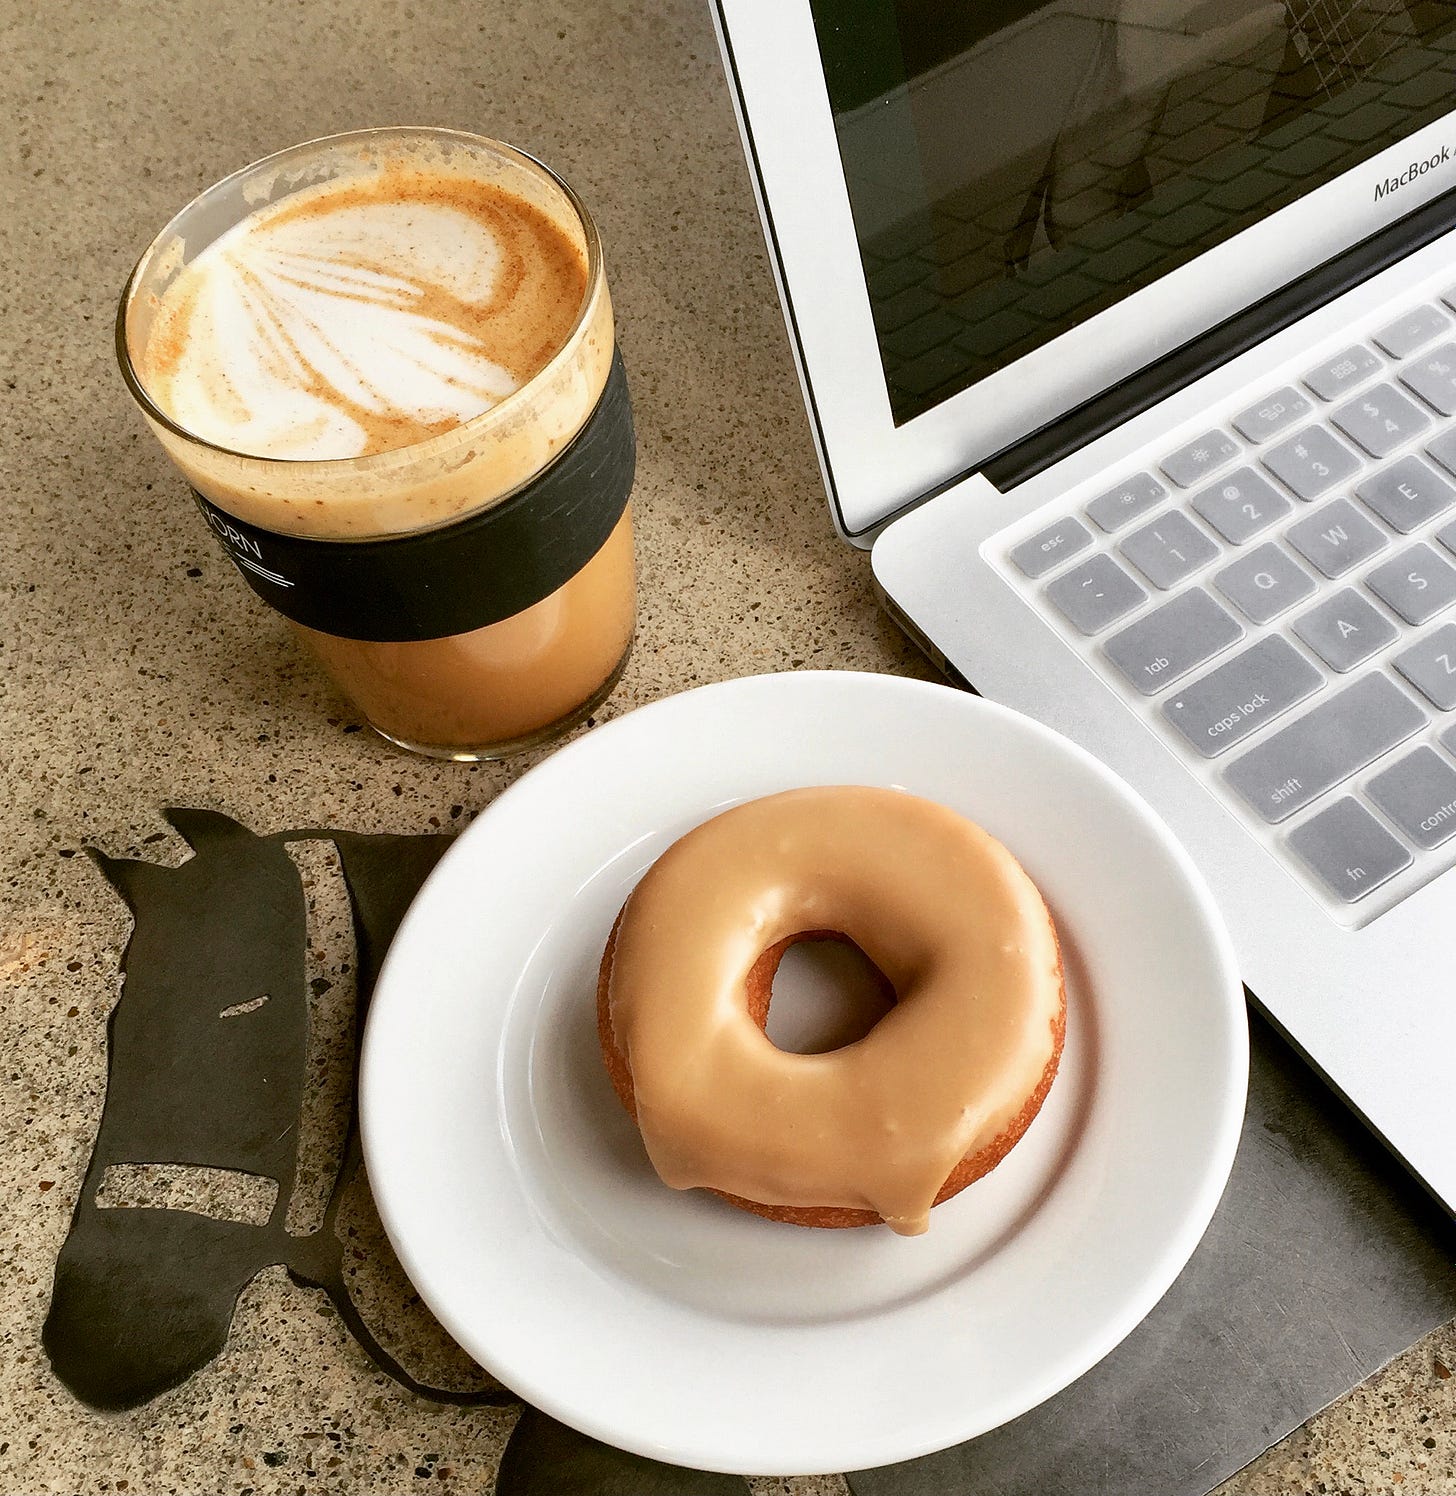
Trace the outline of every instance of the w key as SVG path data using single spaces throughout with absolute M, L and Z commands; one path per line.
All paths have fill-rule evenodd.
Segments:
M 1193 588 L 1172 599 L 1105 641 L 1106 654 L 1128 680 L 1144 695 L 1153 695 L 1244 636 L 1242 626 L 1201 588 Z

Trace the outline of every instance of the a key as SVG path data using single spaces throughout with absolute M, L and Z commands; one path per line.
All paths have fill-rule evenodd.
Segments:
M 1437 847 L 1456 833 L 1456 770 L 1430 747 L 1421 746 L 1372 778 L 1367 786 L 1367 793 L 1375 805 L 1417 845 L 1426 849 Z
M 1171 454 L 1160 463 L 1161 469 L 1173 482 L 1184 488 L 1192 488 L 1217 469 L 1234 459 L 1240 450 L 1236 441 L 1223 431 L 1210 431 Z
M 1294 621 L 1293 631 L 1336 671 L 1346 673 L 1398 638 L 1397 629 L 1367 601 L 1350 588 L 1344 588 Z
M 1055 579 L 1046 589 L 1047 599 L 1084 635 L 1095 635 L 1138 606 L 1147 596 L 1147 592 L 1107 555 L 1096 555 Z
M 1017 545 L 1010 553 L 1011 560 L 1028 578 L 1036 578 L 1055 568 L 1062 560 L 1076 554 L 1092 542 L 1090 532 L 1075 518 L 1068 517 L 1057 522 Z
M 1166 590 L 1192 573 L 1217 555 L 1218 547 L 1183 514 L 1173 511 L 1130 535 L 1118 548 L 1156 587 Z
M 1389 678 L 1375 671 L 1337 692 L 1298 719 L 1263 739 L 1225 769 L 1226 782 L 1268 823 L 1280 823 L 1417 731 L 1427 719 L 1419 707 Z
M 1293 525 L 1286 533 L 1287 540 L 1326 577 L 1335 578 L 1342 576 L 1386 547 L 1388 541 L 1383 533 L 1347 499 L 1339 498 Z
M 1164 702 L 1162 710 L 1166 718 L 1205 758 L 1220 756 L 1253 731 L 1271 721 L 1313 693 L 1323 681 L 1319 671 L 1284 638 L 1270 634 Z
M 1403 315 L 1374 335 L 1373 342 L 1393 358 L 1403 359 L 1450 330 L 1450 318 L 1434 306 L 1420 306 Z
M 1250 443 L 1259 443 L 1270 439 L 1308 415 L 1313 408 L 1309 399 L 1290 386 L 1279 390 L 1233 417 L 1231 425 Z
M 1214 582 L 1218 589 L 1255 623 L 1265 623 L 1282 614 L 1315 590 L 1315 582 L 1294 560 L 1272 543 L 1265 543 L 1215 575 Z
M 1410 682 L 1439 710 L 1448 711 L 1456 707 L 1456 623 L 1447 623 L 1410 648 L 1394 656 L 1392 662 L 1403 677 Z
M 1186 591 L 1108 639 L 1104 646 L 1109 657 L 1127 679 L 1144 695 L 1156 693 L 1243 636 L 1243 629 L 1232 616 L 1199 587 Z
M 1381 382 L 1336 410 L 1329 416 L 1332 423 L 1371 456 L 1382 459 L 1431 425 L 1431 417 L 1392 385 Z
M 1415 625 L 1425 623 L 1456 601 L 1456 570 L 1427 544 L 1419 543 L 1408 548 L 1370 572 L 1365 579 L 1366 585 L 1406 622 Z
M 1456 523 L 1451 523 L 1436 531 L 1434 538 L 1441 543 L 1444 548 L 1451 553 L 1456 554 Z
M 1089 502 L 1086 507 L 1087 516 L 1104 532 L 1112 533 L 1158 504 L 1167 494 L 1166 488 L 1149 473 L 1137 473 L 1119 485 Z
M 1357 902 L 1411 864 L 1413 855 L 1362 806 L 1352 798 L 1345 796 L 1290 833 L 1289 846 L 1335 896 L 1345 903 Z
M 1359 344 L 1343 351 L 1305 374 L 1302 381 L 1321 399 L 1330 403 L 1381 370 L 1383 366 L 1379 358 L 1369 349 Z
M 1318 497 L 1359 469 L 1359 459 L 1323 427 L 1315 426 L 1307 428 L 1264 452 L 1261 461 L 1299 497 L 1308 500 Z
M 1402 367 L 1399 373 L 1399 380 L 1444 417 L 1456 414 L 1456 343 L 1448 343 Z
M 1355 493 L 1370 509 L 1401 533 L 1408 533 L 1418 528 L 1456 503 L 1456 491 L 1432 467 L 1417 456 L 1409 454 L 1356 485 Z
M 1239 468 L 1189 500 L 1192 507 L 1232 544 L 1242 544 L 1264 530 L 1291 511 L 1293 504 L 1250 468 Z

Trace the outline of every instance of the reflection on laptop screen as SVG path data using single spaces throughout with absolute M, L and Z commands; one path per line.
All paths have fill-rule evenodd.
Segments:
M 811 0 L 894 420 L 900 425 L 1451 110 L 1456 93 L 1456 4 L 1449 0 L 988 0 Z M 1374 190 L 1399 191 L 1399 175 Z

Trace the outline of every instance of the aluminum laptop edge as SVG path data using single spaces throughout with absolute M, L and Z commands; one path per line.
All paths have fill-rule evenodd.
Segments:
M 1394 843 L 1367 763 L 1318 803 L 1350 802 L 1319 824 L 1232 792 L 1237 759 L 1279 761 L 1262 743 L 1312 711 L 1308 702 L 1259 727 L 1237 752 L 1193 750 L 1168 723 L 1197 692 L 1138 686 L 1108 664 L 1133 626 L 1084 635 L 1049 603 L 1061 572 L 1022 571 L 1027 548 L 1066 538 L 1138 585 L 1133 625 L 1173 597 L 1117 521 L 1096 522 L 1116 493 L 1153 486 L 1198 543 L 1221 551 L 1182 591 L 1238 633 L 1202 657 L 1194 682 L 1252 645 L 1321 678 L 1321 704 L 1356 685 L 1372 694 L 1360 731 L 1390 732 L 1393 718 L 1417 723 L 1398 757 L 1453 773 L 1456 719 L 1403 676 L 1395 655 L 1430 644 L 1439 616 L 1351 670 L 1298 610 L 1273 625 L 1244 616 L 1218 589 L 1241 555 L 1203 510 L 1255 482 L 1282 517 L 1266 541 L 1329 594 L 1355 598 L 1384 630 L 1393 626 L 1373 569 L 1331 580 L 1290 546 L 1290 530 L 1328 501 L 1364 508 L 1386 469 L 1337 430 L 1332 447 L 1364 464 L 1342 489 L 1284 480 L 1259 413 L 1326 476 L 1300 434 L 1342 412 L 1311 370 L 1354 368 L 1357 347 L 1375 360 L 1361 393 L 1375 415 L 1435 419 L 1376 336 L 1398 315 L 1456 320 L 1456 5 L 1449 0 L 992 0 L 970 7 L 919 0 L 714 0 L 715 22 L 837 533 L 871 552 L 875 580 L 888 609 L 950 677 L 1050 725 L 1094 752 L 1144 796 L 1187 846 L 1220 902 L 1254 1000 L 1432 1194 L 1456 1213 L 1456 1142 L 1448 1124 L 1456 1042 L 1456 842 L 1409 848 L 1394 874 L 1344 855 L 1338 876 L 1382 880 L 1369 895 L 1341 896 L 1312 875 L 1325 823 L 1343 817 Z M 1451 571 L 1433 520 L 1422 532 L 1375 523 L 1388 558 L 1405 558 L 1407 537 Z M 1225 464 L 1206 493 L 1178 464 Z M 1322 715 L 1302 735 L 1318 758 L 1331 740 Z M 1404 432 L 1405 453 L 1430 454 Z

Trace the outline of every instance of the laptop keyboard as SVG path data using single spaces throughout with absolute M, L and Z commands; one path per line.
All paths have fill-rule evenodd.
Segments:
M 1344 923 L 1363 923 L 1362 901 L 1399 877 L 1398 898 L 1372 901 L 1364 910 L 1380 914 L 1456 860 L 1456 315 L 1455 287 L 1440 300 L 1411 306 L 1290 382 L 1208 423 L 1210 428 L 1012 544 L 1005 556 L 1035 600 L 1182 753 L 1213 771 L 1207 781 Z

